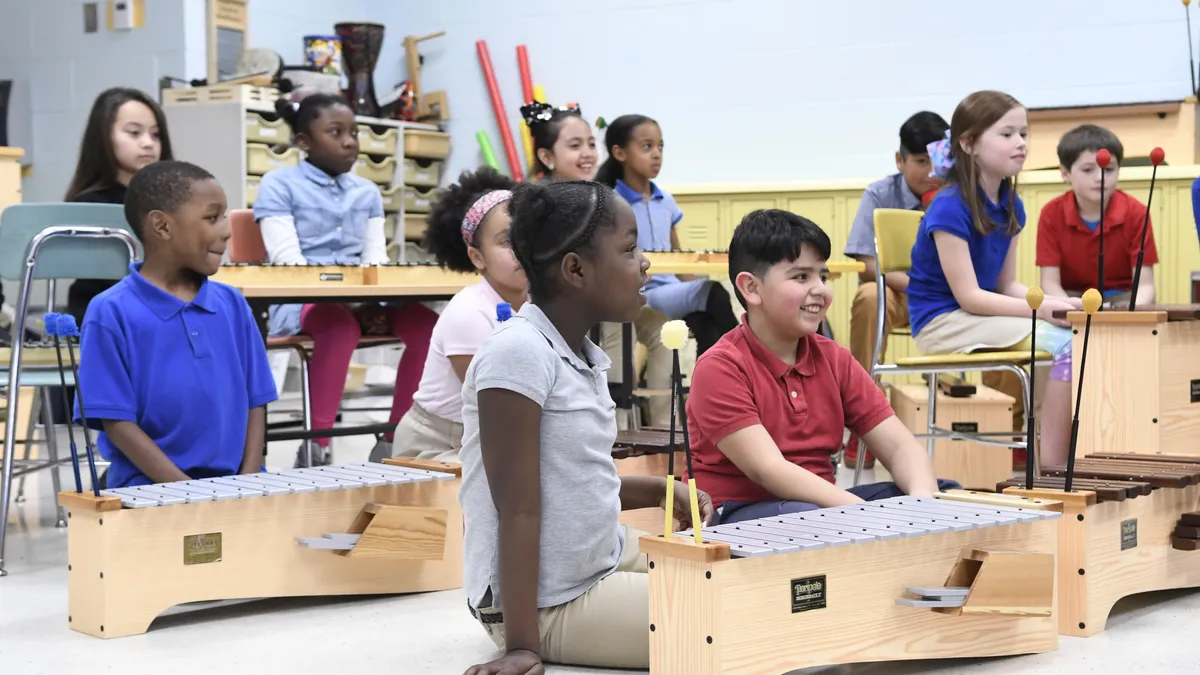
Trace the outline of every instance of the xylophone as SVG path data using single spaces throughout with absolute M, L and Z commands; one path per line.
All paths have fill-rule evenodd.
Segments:
M 461 467 L 437 462 L 391 458 L 384 464 L 351 464 L 106 490 L 100 494 L 61 492 L 58 500 L 68 511 L 69 622 L 71 629 L 97 637 L 111 638 L 144 633 L 158 614 L 175 605 L 196 601 L 272 597 L 406 593 L 451 589 L 461 587 L 463 518 L 456 498 Z
M 435 263 L 417 262 L 366 266 L 360 265 L 281 265 L 237 263 L 223 265 L 212 279 L 235 287 L 292 285 L 301 286 L 358 286 L 369 285 L 404 286 L 463 286 L 476 282 L 479 276 L 473 274 L 466 274 L 445 269 Z
M 649 566 L 651 674 L 656 675 L 774 675 L 800 668 L 841 663 L 1042 653 L 1058 648 L 1054 566 L 1061 502 L 954 490 L 931 499 L 905 497 L 702 528 L 703 544 L 695 544 L 689 531 L 668 539 L 648 534 L 639 541 Z
M 1113 605 L 1122 598 L 1143 592 L 1200 586 L 1200 554 L 1188 540 L 1186 515 L 1200 510 L 1200 457 L 1152 456 L 1111 453 L 1093 453 L 1076 460 L 1073 467 L 1073 492 L 1064 492 L 1066 466 L 1046 466 L 1030 490 L 1020 481 L 1006 481 L 997 486 L 1003 493 L 1063 502 L 1063 520 L 1059 528 L 1058 577 L 1059 599 L 1059 630 L 1063 635 L 1090 636 L 1104 630 Z

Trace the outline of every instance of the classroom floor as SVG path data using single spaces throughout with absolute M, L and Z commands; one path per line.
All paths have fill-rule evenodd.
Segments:
M 67 583 L 65 532 L 54 528 L 53 499 L 48 475 L 40 474 L 28 484 L 26 502 L 12 510 L 7 557 L 8 577 L 0 578 L 0 675 L 59 675 L 66 672 L 179 674 L 248 672 L 302 675 L 334 672 L 459 675 L 470 665 L 495 656 L 493 644 L 466 612 L 462 591 L 393 597 L 267 600 L 219 603 L 173 610 L 158 619 L 147 634 L 105 641 L 70 631 L 66 623 Z M 1196 673 L 1200 658 L 1191 639 L 1200 632 L 1200 591 L 1150 593 L 1118 603 L 1104 633 L 1088 639 L 1061 637 L 1059 650 L 1049 654 L 986 660 L 926 661 L 843 666 L 795 671 L 809 675 L 869 675 L 923 673 L 968 673 L 1077 674 L 1099 672 Z M 364 461 L 373 441 L 369 438 L 348 439 L 335 446 L 335 462 Z M 271 469 L 291 467 L 296 443 L 278 443 L 269 448 L 268 464 Z M 547 673 L 607 675 L 622 672 L 550 666 Z M 386 421 L 386 412 L 350 414 L 347 423 Z M 357 398 L 353 404 L 359 407 L 388 405 L 386 398 Z M 841 471 L 838 482 L 849 485 L 853 472 Z

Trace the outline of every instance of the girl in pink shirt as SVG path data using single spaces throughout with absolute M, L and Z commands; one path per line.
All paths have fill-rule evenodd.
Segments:
M 458 182 L 443 191 L 429 216 L 424 245 L 441 265 L 460 272 L 480 272 L 481 280 L 457 293 L 444 309 L 434 327 L 422 377 L 411 408 L 400 421 L 395 434 L 394 453 L 398 456 L 458 462 L 462 439 L 461 388 L 469 365 L 480 345 L 498 323 L 498 306 L 507 302 L 514 314 L 525 302 L 528 292 L 526 278 L 510 247 L 508 202 L 515 182 L 485 166 L 473 173 L 464 171 Z

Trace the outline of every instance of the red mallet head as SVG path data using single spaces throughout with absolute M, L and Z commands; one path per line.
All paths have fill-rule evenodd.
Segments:
M 1165 153 L 1161 147 L 1155 147 L 1150 153 L 1149 157 L 1152 165 L 1155 166 L 1161 165 L 1165 159 Z
M 1101 169 L 1106 169 L 1112 160 L 1111 153 L 1106 149 L 1101 148 L 1096 155 L 1096 162 Z

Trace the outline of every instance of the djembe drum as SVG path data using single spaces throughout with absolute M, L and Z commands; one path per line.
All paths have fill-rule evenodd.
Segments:
M 384 35 L 384 25 L 372 23 L 340 23 L 335 25 L 335 30 L 342 43 L 342 65 L 349 82 L 346 96 L 354 113 L 358 115 L 374 117 L 380 114 L 373 81 L 373 75 L 382 47 Z

